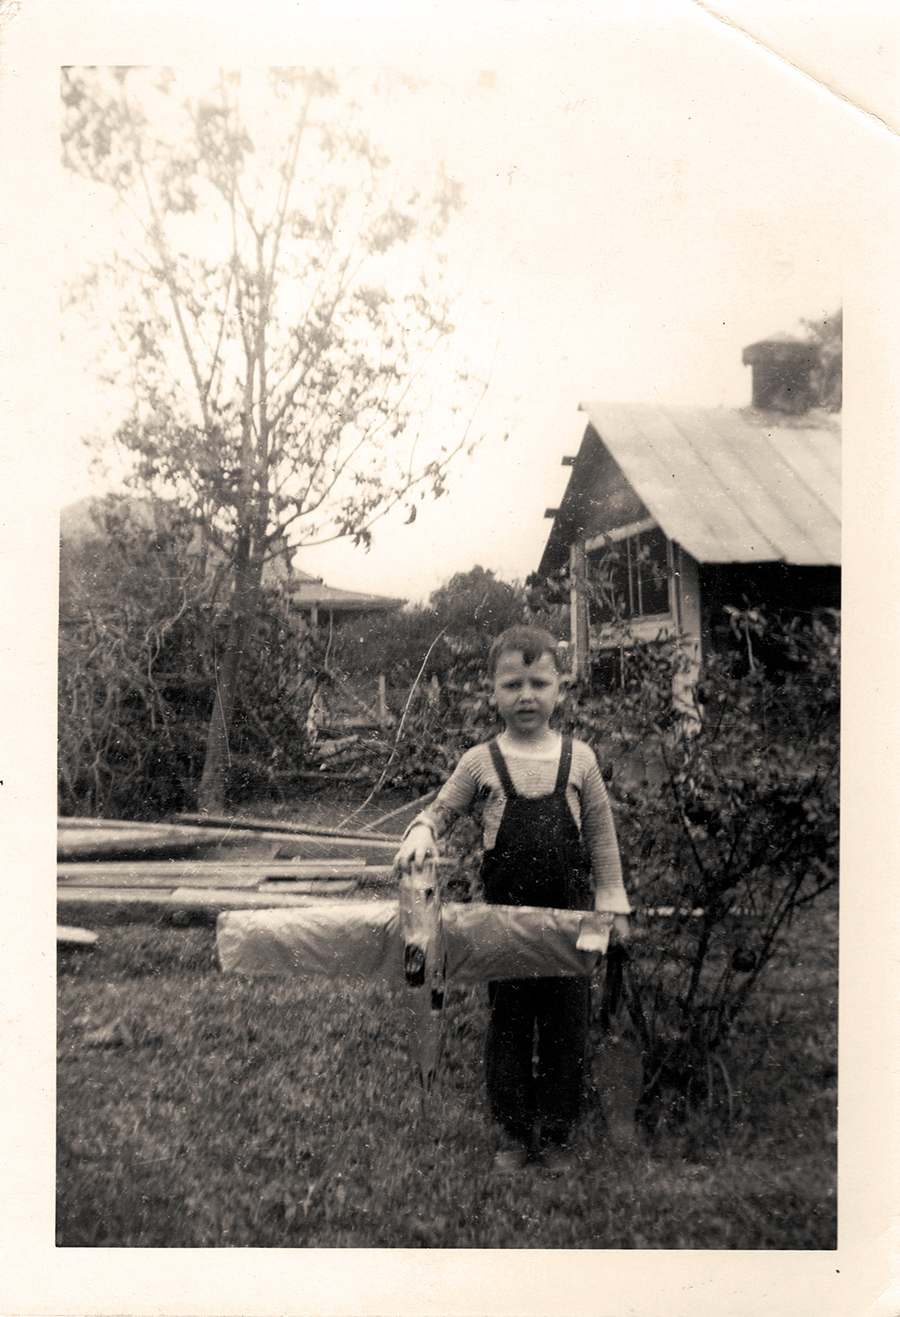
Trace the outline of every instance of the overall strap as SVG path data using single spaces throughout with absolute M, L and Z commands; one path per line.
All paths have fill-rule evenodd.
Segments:
M 500 780 L 504 793 L 508 799 L 516 798 L 518 794 L 510 776 L 508 768 L 496 740 L 492 739 L 488 744 L 488 747 L 494 767 Z
M 514 785 L 504 758 L 495 738 L 488 743 L 490 755 L 507 799 L 517 798 L 518 793 Z M 572 758 L 572 738 L 566 735 L 562 740 L 562 745 L 558 773 L 553 794 L 566 794 Z
M 563 736 L 558 775 L 553 793 L 565 795 L 567 788 L 572 757 L 572 738 L 568 736 Z

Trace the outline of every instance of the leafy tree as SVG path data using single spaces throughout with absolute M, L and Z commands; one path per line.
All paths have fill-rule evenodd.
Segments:
M 471 417 L 428 457 L 423 433 L 428 401 L 423 381 L 451 332 L 447 294 L 426 268 L 461 202 L 461 186 L 439 170 L 431 194 L 396 190 L 388 158 L 368 139 L 358 107 L 339 103 L 339 86 L 331 74 L 294 68 L 270 69 L 265 105 L 243 91 L 239 73 L 223 73 L 209 93 L 195 97 L 180 91 L 173 72 L 63 69 L 63 161 L 71 172 L 110 191 L 125 230 L 125 246 L 91 269 L 73 290 L 73 300 L 106 327 L 103 379 L 127 390 L 131 406 L 113 438 L 131 461 L 131 478 L 143 491 L 176 499 L 229 566 L 231 590 L 228 634 L 217 663 L 199 798 L 201 810 L 223 808 L 231 729 L 244 652 L 250 647 L 265 561 L 294 547 L 347 536 L 367 546 L 377 520 L 401 501 L 416 515 L 411 493 L 441 495 L 449 461 L 467 444 Z M 415 259 L 422 262 L 418 280 L 404 273 Z
M 392 685 L 408 686 L 418 671 L 429 648 L 442 629 L 432 608 L 418 605 L 394 613 L 364 616 L 345 622 L 336 628 L 331 665 L 354 678 L 374 678 L 384 673 Z
M 490 641 L 504 630 L 525 620 L 525 597 L 520 587 L 498 579 L 492 571 L 475 565 L 470 571 L 457 573 L 431 594 L 429 602 L 441 624 L 450 634 L 460 637 L 477 637 L 483 641 Z
M 819 363 L 813 373 L 813 382 L 818 405 L 830 411 L 840 411 L 842 406 L 842 307 L 836 313 L 816 321 L 803 321 L 805 328 L 819 349 Z
M 526 595 L 520 586 L 499 580 L 492 571 L 477 565 L 469 571 L 457 573 L 431 594 L 427 606 L 416 606 L 388 616 L 368 617 L 342 625 L 335 646 L 335 663 L 351 675 L 370 676 L 382 673 L 391 675 L 394 681 L 404 685 L 415 676 L 433 643 L 439 635 L 442 643 L 433 649 L 424 676 L 445 675 L 465 652 L 473 662 L 483 661 L 492 639 L 506 628 L 526 620 Z

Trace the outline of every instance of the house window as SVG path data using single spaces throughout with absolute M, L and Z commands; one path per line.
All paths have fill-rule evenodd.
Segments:
M 669 614 L 671 610 L 669 585 L 671 574 L 671 547 L 663 531 L 657 525 L 615 541 L 607 538 L 605 543 L 587 553 L 586 558 L 589 610 L 589 620 L 592 627 L 602 627 L 616 622 Z

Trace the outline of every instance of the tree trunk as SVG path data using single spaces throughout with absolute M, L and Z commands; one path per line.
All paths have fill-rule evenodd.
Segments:
M 198 809 L 199 813 L 220 814 L 225 811 L 226 792 L 231 758 L 229 740 L 237 691 L 246 647 L 251 638 L 258 604 L 263 561 L 251 562 L 246 552 L 240 555 L 235 568 L 235 582 L 232 603 L 232 613 L 225 650 L 220 661 L 216 665 L 216 691 L 208 728 L 205 760 L 198 791 Z

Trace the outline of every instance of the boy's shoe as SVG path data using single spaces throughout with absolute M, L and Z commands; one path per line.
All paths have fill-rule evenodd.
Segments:
M 514 1175 L 524 1168 L 527 1162 L 527 1156 L 525 1148 L 520 1146 L 513 1146 L 500 1149 L 495 1156 L 493 1166 L 494 1174 L 501 1176 Z

